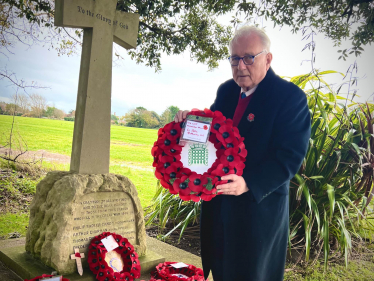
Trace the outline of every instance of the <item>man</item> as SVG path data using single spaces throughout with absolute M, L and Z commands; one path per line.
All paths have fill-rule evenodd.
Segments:
M 288 238 L 289 220 L 288 192 L 289 182 L 298 170 L 307 151 L 310 134 L 310 116 L 305 93 L 296 86 L 278 77 L 270 67 L 272 60 L 270 49 L 270 42 L 266 34 L 256 27 L 245 26 L 237 30 L 230 44 L 230 61 L 233 78 L 220 85 L 211 110 L 219 110 L 237 126 L 248 151 L 243 176 L 231 175 L 223 176 L 221 180 L 229 180 L 231 182 L 217 186 L 217 191 L 224 193 L 207 202 L 203 202 L 201 213 L 201 252 L 205 279 L 212 270 L 214 281 L 246 280 L 251 281 L 274 281 L 283 280 Z M 179 111 L 175 118 L 178 122 L 184 119 L 188 111 Z

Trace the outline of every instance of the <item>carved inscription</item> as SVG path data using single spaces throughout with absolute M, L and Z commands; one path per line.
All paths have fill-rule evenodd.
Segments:
M 113 22 L 113 26 L 117 26 L 119 21 L 115 20 L 112 21 L 112 20 L 106 17 L 99 13 L 96 14 L 87 9 L 82 8 L 81 6 L 77 6 L 77 10 L 79 14 L 84 15 L 91 17 L 95 17 L 98 20 L 100 20 L 107 23 L 108 25 L 112 25 Z M 120 22 L 119 25 L 120 27 L 124 29 L 128 29 L 128 25 L 124 23 Z
M 104 232 L 114 232 L 128 239 L 131 244 L 137 244 L 136 237 L 136 226 L 134 208 L 131 198 L 125 192 L 98 192 L 82 196 L 81 200 L 76 202 L 76 207 L 73 216 L 73 223 L 70 238 L 73 246 L 82 249 L 86 252 L 92 238 Z

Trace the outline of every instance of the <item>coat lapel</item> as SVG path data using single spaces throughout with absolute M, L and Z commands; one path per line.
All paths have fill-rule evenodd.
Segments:
M 272 69 L 270 68 L 267 73 L 265 77 L 259 84 L 256 90 L 253 94 L 254 95 L 248 105 L 244 113 L 242 118 L 239 123 L 238 128 L 240 132 L 244 132 L 244 130 L 248 131 L 253 127 L 255 123 L 262 122 L 257 118 L 256 120 L 256 115 L 263 110 L 264 106 L 263 106 L 266 101 L 268 96 L 272 90 L 273 86 L 272 80 L 276 75 Z M 249 114 L 253 114 L 253 120 L 249 122 L 248 118 Z

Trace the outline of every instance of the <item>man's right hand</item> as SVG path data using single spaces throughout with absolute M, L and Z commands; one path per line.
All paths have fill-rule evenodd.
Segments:
M 187 113 L 191 112 L 189 111 L 191 110 L 183 110 L 185 111 L 179 110 L 181 111 L 177 111 L 179 112 L 175 115 L 174 120 L 176 123 L 181 122 L 187 117 Z

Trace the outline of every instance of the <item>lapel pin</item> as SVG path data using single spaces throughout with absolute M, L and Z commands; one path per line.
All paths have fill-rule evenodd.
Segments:
M 251 113 L 247 116 L 247 120 L 250 122 L 254 121 L 254 119 L 255 115 L 252 113 Z

